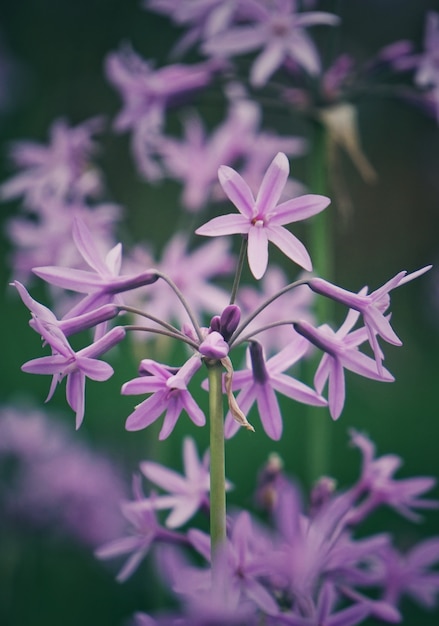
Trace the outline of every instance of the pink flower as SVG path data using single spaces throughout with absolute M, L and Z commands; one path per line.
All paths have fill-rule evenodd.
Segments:
M 232 214 L 216 217 L 197 229 L 196 233 L 200 235 L 215 236 L 236 234 L 248 235 L 248 260 L 250 268 L 255 278 L 260 279 L 265 273 L 268 263 L 268 241 L 273 242 L 287 256 L 305 269 L 312 270 L 312 262 L 305 247 L 293 234 L 283 227 L 284 225 L 311 217 L 326 208 L 331 201 L 325 196 L 310 194 L 288 200 L 278 205 L 277 203 L 285 186 L 289 172 L 289 164 L 286 154 L 279 152 L 267 169 L 255 200 L 248 185 L 235 170 L 227 166 L 221 166 L 218 173 L 220 184 L 226 194 L 239 211 L 239 215 Z

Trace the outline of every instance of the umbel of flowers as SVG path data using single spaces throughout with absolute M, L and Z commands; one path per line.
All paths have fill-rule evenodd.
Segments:
M 433 539 L 400 556 L 388 534 L 355 539 L 355 528 L 377 507 L 386 504 L 411 519 L 417 519 L 417 508 L 435 507 L 437 503 L 422 497 L 435 483 L 431 478 L 396 480 L 393 476 L 401 461 L 393 455 L 376 459 L 373 444 L 364 436 L 353 431 L 350 438 L 363 454 L 363 470 L 357 483 L 346 492 L 337 492 L 332 481 L 322 478 L 312 491 L 309 511 L 303 510 L 297 490 L 283 474 L 279 460 L 271 459 L 260 477 L 256 500 L 268 511 L 271 527 L 262 526 L 247 510 L 226 517 L 226 492 L 232 487 L 225 477 L 224 445 L 239 427 L 254 431 L 246 416 L 252 404 L 257 403 L 262 428 L 274 441 L 282 437 L 282 417 L 276 394 L 328 410 L 334 420 L 341 415 L 345 397 L 344 369 L 381 382 L 393 382 L 393 376 L 383 365 L 384 356 L 380 342 L 402 345 L 390 323 L 390 291 L 427 272 L 429 266 L 409 274 L 405 270 L 371 293 L 365 287 L 355 294 L 312 274 L 311 258 L 302 242 L 285 226 L 311 217 L 326 209 L 330 200 L 312 193 L 281 201 L 290 170 L 287 156 L 279 152 L 268 166 L 256 196 L 237 171 L 227 166 L 219 167 L 219 183 L 237 212 L 213 218 L 195 232 L 210 237 L 239 234 L 242 245 L 228 304 L 204 327 L 185 295 L 169 276 L 153 266 L 137 273 L 121 274 L 122 250 L 119 243 L 104 254 L 82 219 L 74 218 L 72 233 L 75 245 L 89 269 L 49 266 L 34 267 L 33 272 L 52 286 L 83 294 L 61 318 L 33 298 L 19 281 L 13 283 L 31 314 L 30 325 L 42 338 L 49 355 L 30 360 L 21 367 L 27 373 L 52 375 L 48 399 L 66 378 L 66 400 L 75 413 L 77 429 L 84 419 L 85 378 L 103 382 L 112 376 L 113 368 L 101 358 L 130 333 L 161 334 L 187 345 L 188 360 L 176 367 L 145 358 L 139 364 L 138 377 L 124 383 L 120 393 L 143 397 L 126 420 L 127 430 L 142 430 L 163 416 L 160 440 L 169 436 L 182 413 L 186 413 L 196 426 L 206 425 L 206 407 L 200 407 L 191 393 L 193 375 L 204 366 L 207 376 L 210 449 L 200 461 L 193 440 L 187 436 L 183 445 L 184 476 L 149 460 L 140 464 L 141 474 L 166 493 L 143 493 L 139 477 L 134 479 L 134 500 L 123 505 L 123 512 L 131 526 L 131 534 L 101 547 L 96 554 L 101 558 L 129 556 L 118 577 L 122 581 L 131 575 L 154 543 L 162 545 L 160 568 L 168 584 L 182 600 L 182 614 L 153 617 L 137 615 L 138 624 L 256 624 L 329 625 L 356 625 L 371 615 L 391 623 L 400 621 L 399 600 L 408 593 L 423 605 L 433 605 L 439 586 L 439 576 L 428 568 L 439 560 L 439 540 Z M 261 301 L 244 317 L 238 306 L 241 270 L 247 256 L 252 275 L 259 280 L 267 272 L 269 244 L 273 244 L 306 273 Z M 347 306 L 346 319 L 336 331 L 326 323 L 316 325 L 298 316 L 257 323 L 269 305 L 288 292 L 304 287 L 324 298 L 329 298 Z M 163 282 L 185 311 L 186 321 L 179 327 L 129 303 L 132 290 L 153 290 Z M 296 378 L 292 367 L 305 357 L 312 345 L 323 354 L 311 387 Z M 284 347 L 268 356 L 258 338 L 267 330 L 280 327 L 286 330 Z M 210 537 L 197 529 L 181 530 L 200 509 L 210 515 Z M 87 329 L 94 329 L 92 342 L 81 349 L 74 349 L 68 338 Z M 206 561 L 205 568 L 197 569 L 188 561 L 188 550 L 196 550 Z M 163 526 L 156 515 L 159 510 L 170 510 Z M 241 370 L 242 347 L 247 349 L 247 365 Z M 374 357 L 359 349 L 368 342 Z M 367 590 L 379 588 L 380 596 L 369 595 Z M 131 315 L 144 322 L 132 323 Z M 224 399 L 228 411 L 224 420 Z

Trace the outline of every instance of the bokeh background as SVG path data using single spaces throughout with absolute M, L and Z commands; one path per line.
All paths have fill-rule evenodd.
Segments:
M 376 443 L 379 453 L 395 453 L 405 460 L 399 476 L 428 475 L 439 477 L 439 417 L 437 392 L 439 377 L 439 242 L 439 128 L 437 122 L 399 99 L 366 95 L 358 104 L 362 144 L 379 177 L 374 185 L 365 184 L 348 158 L 342 157 L 343 177 L 354 208 L 347 217 L 338 214 L 334 222 L 335 276 L 340 285 L 356 290 L 367 283 L 373 289 L 404 268 L 410 272 L 430 262 L 435 266 L 429 274 L 392 294 L 394 325 L 405 346 L 401 349 L 386 346 L 386 363 L 397 379 L 393 385 L 382 385 L 347 375 L 347 402 L 340 421 L 331 425 L 330 472 L 342 486 L 354 481 L 359 472 L 359 454 L 347 446 L 349 427 L 365 430 Z M 15 2 L 4 0 L 0 5 L 0 52 L 7 61 L 0 85 L 0 182 L 12 173 L 7 157 L 8 142 L 19 138 L 46 142 L 48 128 L 56 117 L 66 117 L 73 125 L 100 113 L 111 119 L 120 107 L 120 99 L 104 77 L 103 58 L 126 40 L 143 56 L 164 64 L 176 34 L 167 19 L 141 10 L 139 0 L 20 0 Z M 150 610 L 162 602 L 152 567 L 146 564 L 123 586 L 114 581 L 115 568 L 97 561 L 88 547 L 62 533 L 25 525 L 12 528 L 0 517 L 0 625 L 5 626 L 114 626 L 124 623 L 136 609 Z M 72 414 L 67 410 L 62 392 L 56 393 L 49 408 L 54 419 L 64 422 L 70 437 L 112 458 L 128 483 L 141 458 L 170 459 L 180 469 L 180 441 L 187 432 L 196 438 L 201 450 L 207 445 L 207 431 L 198 431 L 185 420 L 166 443 L 157 443 L 157 429 L 126 434 L 124 424 L 133 399 L 119 397 L 120 384 L 134 375 L 136 363 L 123 346 L 115 358 L 116 377 L 104 385 L 90 385 L 87 394 L 87 412 L 83 427 L 75 434 Z M 148 238 L 160 249 L 170 235 L 169 228 L 179 210 L 179 187 L 175 182 L 155 187 L 142 181 L 134 169 L 126 136 L 117 136 L 109 131 L 100 136 L 101 152 L 98 160 L 105 173 L 109 199 L 125 207 L 122 233 L 133 241 Z M 439 10 L 437 0 L 348 0 L 320 3 L 322 8 L 336 11 L 343 17 L 336 45 L 364 60 L 386 44 L 405 37 L 421 47 L 427 10 Z M 1 251 L 0 404 L 42 409 L 49 382 L 46 378 L 20 373 L 20 364 L 38 354 L 38 340 L 27 327 L 28 313 L 10 291 L 9 243 L 3 227 L 0 236 Z M 241 432 L 227 447 L 227 475 L 237 485 L 229 501 L 251 505 L 256 472 L 272 450 L 282 455 L 288 472 L 307 485 L 306 416 L 300 409 L 285 418 L 284 438 L 278 443 L 269 442 L 260 431 L 252 438 Z M 413 525 L 386 511 L 370 520 L 367 531 L 393 530 L 402 545 L 439 532 L 439 513 L 429 512 L 421 525 Z M 439 622 L 439 612 L 426 615 L 407 601 L 404 623 L 410 626 L 436 626 Z M 272 110 L 270 120 L 286 133 L 296 132 L 291 121 Z M 8 202 L 0 207 L 2 225 L 17 212 L 18 203 Z M 307 161 L 295 161 L 295 174 L 307 177 Z

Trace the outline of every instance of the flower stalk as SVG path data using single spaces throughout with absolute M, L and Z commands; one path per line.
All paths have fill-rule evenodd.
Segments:
M 217 360 L 206 360 L 208 372 L 209 388 L 210 443 L 210 527 L 212 570 L 213 581 L 215 585 L 218 576 L 217 559 L 218 549 L 226 542 L 226 507 L 225 460 L 224 417 L 222 386 L 222 363 Z

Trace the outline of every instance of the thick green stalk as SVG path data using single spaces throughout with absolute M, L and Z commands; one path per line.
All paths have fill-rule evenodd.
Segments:
M 321 476 L 329 473 L 330 464 L 331 430 L 332 424 L 327 412 L 317 407 L 309 406 L 308 417 L 308 434 L 307 455 L 308 477 L 311 484 Z M 329 280 L 333 278 L 333 243 L 332 228 L 334 207 L 331 203 L 328 208 L 314 217 L 310 223 L 310 232 L 309 247 L 315 274 Z M 327 196 L 327 170 L 326 129 L 322 124 L 315 122 L 312 128 L 312 146 L 309 181 L 310 192 Z M 316 299 L 315 311 L 317 324 L 327 323 L 331 321 L 332 315 L 332 303 L 329 299 L 321 297 Z M 310 369 L 313 376 L 321 354 L 310 360 Z
M 225 455 L 224 422 L 222 383 L 222 374 L 223 368 L 220 360 L 207 362 L 209 386 L 210 441 L 210 531 L 213 584 L 222 584 L 218 578 L 218 572 L 216 556 L 218 548 L 226 542 L 226 510 L 225 475 Z

